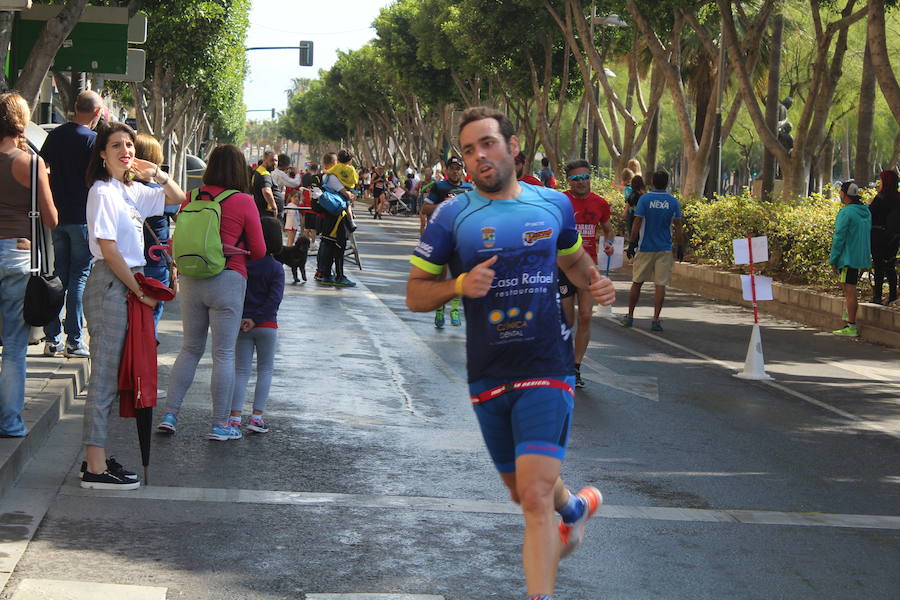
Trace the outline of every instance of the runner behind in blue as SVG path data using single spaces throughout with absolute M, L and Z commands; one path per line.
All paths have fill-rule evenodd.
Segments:
M 582 248 L 571 204 L 564 195 L 516 181 L 514 157 L 519 153 L 519 141 L 507 116 L 480 106 L 463 112 L 459 135 L 465 163 L 477 188 L 440 204 L 414 252 L 407 290 L 407 306 L 414 312 L 430 311 L 454 297 L 463 296 L 467 315 L 467 360 L 470 396 L 489 453 L 513 500 L 521 505 L 525 522 L 523 564 L 529 598 L 548 600 L 553 592 L 559 559 L 574 550 L 584 537 L 585 524 L 603 501 L 598 489 L 588 486 L 576 495 L 565 489 L 560 473 L 572 419 L 574 371 L 570 333 L 563 320 L 557 292 L 556 266 L 579 288 L 588 289 L 599 304 L 610 305 L 616 296 L 612 282 L 600 275 Z M 441 276 L 447 266 L 455 278 L 447 281 Z M 563 519 L 558 525 L 552 514 L 555 509 Z
M 432 215 L 438 206 L 444 202 L 473 189 L 472 185 L 464 180 L 464 163 L 459 157 L 453 156 L 448 159 L 446 171 L 447 175 L 446 179 L 434 183 L 426 198 L 423 207 L 423 213 L 427 216 Z M 459 306 L 459 297 L 454 297 L 451 301 L 451 325 L 460 327 L 461 321 Z M 441 329 L 445 323 L 444 304 L 435 311 L 434 323 L 436 328 Z

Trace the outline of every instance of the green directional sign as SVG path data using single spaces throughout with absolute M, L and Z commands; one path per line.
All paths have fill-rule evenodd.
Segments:
M 128 8 L 110 7 L 87 7 L 82 18 L 62 45 L 55 56 L 52 66 L 53 70 L 124 74 L 128 71 L 127 55 L 129 37 Z M 12 36 L 11 66 L 15 73 L 22 69 L 40 34 L 47 21 L 59 12 L 60 6 L 36 6 L 30 10 L 16 15 Z

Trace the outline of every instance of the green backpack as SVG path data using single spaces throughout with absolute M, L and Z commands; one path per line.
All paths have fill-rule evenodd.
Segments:
M 173 258 L 180 273 L 189 277 L 203 279 L 217 275 L 224 270 L 226 259 L 220 234 L 221 220 L 221 203 L 239 191 L 235 190 L 225 190 L 214 197 L 198 188 L 190 191 L 190 201 L 178 212 L 173 242 Z

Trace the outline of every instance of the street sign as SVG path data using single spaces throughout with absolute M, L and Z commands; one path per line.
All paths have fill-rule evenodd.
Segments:
M 125 74 L 105 73 L 97 74 L 107 80 L 133 82 L 141 82 L 145 80 L 146 64 L 146 52 L 142 49 L 129 48 L 127 55 L 127 69 Z
M 313 66 L 313 41 L 299 41 L 299 66 Z
M 147 15 L 138 11 L 128 22 L 128 28 L 127 41 L 131 44 L 145 44 L 147 37 Z
M 31 0 L 0 0 L 0 11 L 15 11 L 28 10 L 31 6 Z
M 127 73 L 127 55 L 129 36 L 128 8 L 87 6 L 81 18 L 55 56 L 52 69 L 62 71 L 97 72 L 123 74 Z M 17 14 L 13 29 L 12 42 L 12 69 L 17 72 L 22 69 L 46 22 L 58 14 L 62 6 L 35 5 L 32 9 Z

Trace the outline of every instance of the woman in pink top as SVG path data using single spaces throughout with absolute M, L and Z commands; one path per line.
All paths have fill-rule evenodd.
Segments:
M 204 353 L 207 331 L 212 330 L 212 346 L 213 366 L 211 380 L 211 392 L 213 408 L 212 426 L 207 439 L 221 441 L 241 438 L 239 429 L 228 424 L 235 374 L 234 362 L 236 341 L 240 326 L 247 280 L 246 262 L 260 259 L 267 253 L 258 211 L 252 197 L 244 192 L 248 189 L 247 166 L 242 152 L 234 145 L 220 145 L 212 152 L 203 178 L 204 186 L 200 189 L 213 197 L 228 189 L 241 191 L 222 201 L 220 234 L 227 258 L 225 268 L 221 273 L 206 279 L 179 276 L 179 296 L 183 327 L 183 345 L 170 373 L 166 413 L 158 427 L 160 431 L 174 433 L 182 401 L 193 380 L 199 362 Z M 250 253 L 229 253 L 228 247 L 237 247 Z

